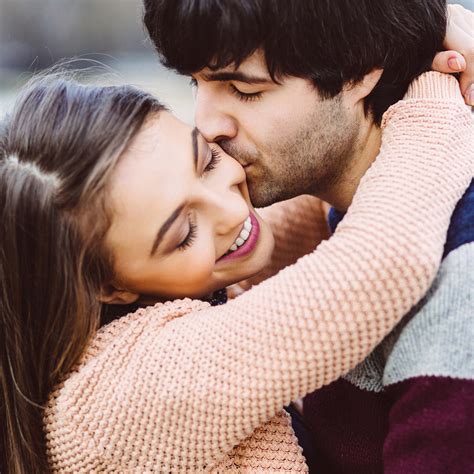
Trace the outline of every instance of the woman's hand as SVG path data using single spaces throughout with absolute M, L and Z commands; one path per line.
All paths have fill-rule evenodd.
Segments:
M 466 9 L 460 5 L 448 5 L 448 18 L 447 31 L 444 45 L 447 50 L 437 54 L 432 64 L 433 70 L 446 73 L 460 73 L 460 87 L 466 103 L 474 107 L 474 12 Z

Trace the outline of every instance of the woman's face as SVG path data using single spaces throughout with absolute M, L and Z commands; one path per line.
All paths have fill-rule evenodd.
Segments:
M 167 112 L 163 112 L 146 123 L 121 158 L 112 176 L 110 194 L 112 209 L 112 223 L 105 240 L 114 255 L 116 278 L 104 301 L 129 303 L 141 295 L 163 298 L 200 297 L 258 273 L 268 263 L 273 247 L 273 236 L 268 226 L 256 213 L 250 201 L 243 168 L 216 145 L 208 145 L 196 130 L 184 124 Z

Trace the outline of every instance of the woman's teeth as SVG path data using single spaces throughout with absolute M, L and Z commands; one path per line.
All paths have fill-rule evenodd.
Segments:
M 234 251 L 245 243 L 248 238 L 250 234 L 252 229 L 252 225 L 250 215 L 246 220 L 240 234 L 239 235 L 227 253 L 233 252 Z

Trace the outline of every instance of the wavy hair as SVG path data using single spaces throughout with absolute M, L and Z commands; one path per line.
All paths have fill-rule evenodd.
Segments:
M 163 107 L 154 97 L 131 87 L 101 87 L 82 85 L 71 78 L 57 73 L 34 79 L 24 90 L 0 129 L 0 300 L 0 472 L 20 474 L 48 472 L 45 435 L 43 429 L 43 408 L 52 389 L 77 363 L 89 340 L 99 326 L 101 307 L 98 297 L 101 288 L 112 278 L 113 260 L 103 243 L 111 218 L 106 199 L 109 178 L 122 153 L 149 115 L 160 111 Z

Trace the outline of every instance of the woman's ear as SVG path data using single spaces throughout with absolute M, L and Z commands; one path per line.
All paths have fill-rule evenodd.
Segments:
M 383 73 L 383 69 L 373 69 L 372 71 L 365 75 L 361 81 L 352 84 L 348 84 L 344 89 L 346 95 L 350 96 L 351 100 L 354 104 L 366 98 L 373 90 L 379 81 Z
M 102 290 L 99 296 L 99 300 L 103 303 L 108 304 L 116 304 L 125 305 L 133 303 L 138 300 L 140 295 L 137 293 L 130 292 L 122 289 L 117 288 L 111 284 L 102 288 Z

